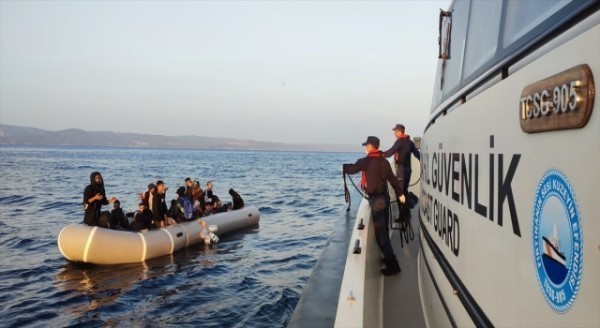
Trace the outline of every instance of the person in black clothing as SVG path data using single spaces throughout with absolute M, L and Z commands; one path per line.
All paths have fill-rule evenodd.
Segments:
M 91 226 L 97 226 L 101 210 L 102 205 L 106 205 L 114 202 L 115 198 L 107 199 L 104 187 L 102 176 L 99 172 L 93 172 L 90 176 L 90 184 L 84 189 L 83 196 L 83 204 L 85 212 L 84 215 L 84 223 Z
M 213 185 L 211 181 L 208 181 L 206 184 L 206 189 L 204 192 L 204 199 L 205 203 L 211 203 L 211 205 L 214 205 L 215 203 L 214 198 L 213 200 L 214 194 L 212 189 L 213 187 Z
M 152 223 L 153 215 L 151 211 L 146 206 L 143 201 L 139 205 L 138 211 L 135 212 L 134 216 L 134 220 L 131 226 L 131 229 L 137 231 L 148 230 L 152 228 Z
M 231 195 L 232 199 L 233 205 L 232 209 L 235 210 L 239 209 L 244 208 L 244 202 L 242 198 L 236 191 L 231 188 L 229 190 L 229 194 Z
M 155 225 L 159 228 L 164 228 L 165 224 L 167 211 L 167 207 L 165 201 L 166 192 L 167 188 L 162 180 L 158 180 L 156 184 L 156 191 L 153 196 L 152 203 L 152 209 L 153 218 Z
M 389 194 L 387 190 L 387 182 L 391 183 L 400 202 L 404 203 L 405 199 L 403 192 L 402 186 L 394 175 L 388 162 L 379 148 L 380 142 L 378 138 L 370 135 L 362 146 L 366 146 L 367 156 L 358 160 L 355 164 L 343 164 L 343 172 L 349 174 L 354 174 L 362 171 L 362 175 L 361 186 L 368 197 L 369 204 L 371 209 L 373 226 L 375 231 L 376 242 L 384 256 L 384 261 L 386 268 L 381 270 L 382 274 L 387 275 L 392 275 L 400 272 L 401 270 L 393 251 L 389 235 L 389 207 L 390 203 Z
M 125 214 L 120 206 L 120 201 L 116 199 L 113 203 L 113 209 L 111 212 L 111 225 L 110 225 L 112 229 L 121 230 L 128 230 L 130 229 L 129 222 Z
M 215 195 L 213 195 L 212 210 L 212 214 L 215 214 L 220 212 L 222 207 L 222 203 L 219 197 Z
M 167 216 L 175 221 L 175 222 L 180 223 L 186 220 L 183 212 L 178 202 L 178 200 L 174 199 L 170 201 L 172 202 L 171 203 L 167 213 Z
M 404 192 L 408 193 L 408 189 L 412 171 L 411 166 L 411 154 L 414 154 L 415 157 L 420 160 L 420 152 L 415 146 L 409 135 L 405 134 L 405 127 L 401 124 L 397 124 L 393 129 L 394 132 L 397 139 L 393 146 L 388 150 L 383 152 L 384 156 L 386 157 L 394 156 L 396 168 L 396 176 L 402 183 Z

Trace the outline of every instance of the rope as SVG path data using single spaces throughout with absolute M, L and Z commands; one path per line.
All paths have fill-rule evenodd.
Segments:
M 420 176 L 415 183 L 408 185 L 411 187 L 416 185 L 420 182 L 421 178 L 421 176 Z
M 350 196 L 346 183 L 346 176 L 348 176 L 348 178 L 354 187 L 361 196 L 363 198 L 368 199 L 368 198 L 354 182 L 350 175 L 344 173 L 344 178 L 345 194 L 347 202 L 350 202 L 347 200 L 351 197 Z
M 411 221 L 412 217 L 404 220 L 401 218 L 402 214 L 401 207 L 402 206 L 399 201 L 395 200 L 390 203 L 396 203 L 398 208 L 398 215 L 400 216 L 393 221 L 390 219 L 389 223 L 390 229 L 399 231 L 399 233 L 401 244 L 401 246 L 403 249 L 405 242 L 407 246 L 410 241 L 414 240 L 414 232 Z M 392 218 L 392 211 L 390 205 L 389 212 L 389 217 Z M 394 225 L 393 222 L 398 222 L 397 229 Z
M 344 189 L 344 193 L 345 201 L 348 205 L 348 207 L 346 211 L 349 212 L 351 208 L 351 196 L 349 190 L 347 186 L 346 179 L 346 174 L 344 173 L 343 172 Z
M 363 198 L 368 199 L 364 193 L 360 190 L 354 182 L 349 174 L 345 173 L 343 173 L 344 186 L 344 190 L 345 200 L 348 205 L 347 212 L 350 212 L 351 208 L 351 197 L 346 181 L 346 175 L 356 190 L 361 196 Z
M 414 186 L 419 183 L 423 175 L 423 170 L 420 170 L 420 175 L 416 182 L 415 183 L 408 185 L 410 186 Z
M 407 245 L 408 245 L 409 241 L 415 240 L 414 239 L 414 232 L 411 221 L 412 217 L 399 223 L 400 227 L 400 229 L 399 227 L 400 233 L 401 246 L 402 248 L 405 240 Z M 420 181 L 423 174 L 421 170 L 419 178 L 414 183 L 409 185 L 411 187 L 417 185 Z M 398 201 L 398 210 L 400 213 L 400 204 Z M 403 239 L 404 236 L 404 241 Z
M 414 240 L 414 231 L 412 227 L 411 219 L 409 218 L 408 220 L 399 223 L 400 227 L 400 232 L 399 232 L 401 244 L 402 249 L 404 247 L 404 243 L 405 241 L 407 246 L 410 241 Z

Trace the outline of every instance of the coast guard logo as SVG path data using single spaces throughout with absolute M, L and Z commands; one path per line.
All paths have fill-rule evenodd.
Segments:
M 533 250 L 538 280 L 543 293 L 549 305 L 558 313 L 564 313 L 569 311 L 577 295 L 579 289 L 582 270 L 583 250 L 579 211 L 573 190 L 564 174 L 557 170 L 549 170 L 541 180 L 536 193 L 533 211 Z

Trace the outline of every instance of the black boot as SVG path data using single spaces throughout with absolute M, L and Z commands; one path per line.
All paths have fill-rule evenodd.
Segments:
M 394 261 L 390 261 L 386 262 L 386 267 L 385 269 L 381 269 L 381 273 L 384 275 L 388 276 L 396 274 L 401 272 L 401 269 L 396 259 L 392 260 Z

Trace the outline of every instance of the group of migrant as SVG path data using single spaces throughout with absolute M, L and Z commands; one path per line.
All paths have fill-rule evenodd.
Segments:
M 168 225 L 192 220 L 217 213 L 240 209 L 244 207 L 244 201 L 236 191 L 228 189 L 233 201 L 223 205 L 220 199 L 212 192 L 212 183 L 208 181 L 206 190 L 202 190 L 198 181 L 185 178 L 186 187 L 179 187 L 176 192 L 176 198 L 172 200 L 168 209 L 165 201 L 167 188 L 163 181 L 159 180 L 155 183 L 151 183 L 146 192 L 140 194 L 140 202 L 137 211 L 125 214 L 120 205 L 120 201 L 114 197 L 107 199 L 102 176 L 99 172 L 93 172 L 90 176 L 90 184 L 85 189 L 83 195 L 84 221 L 87 225 L 119 230 L 142 231 L 159 228 L 163 228 Z M 101 211 L 102 205 L 114 204 L 112 211 Z

